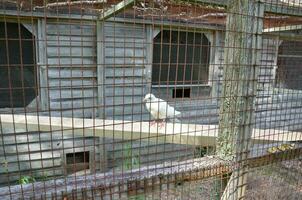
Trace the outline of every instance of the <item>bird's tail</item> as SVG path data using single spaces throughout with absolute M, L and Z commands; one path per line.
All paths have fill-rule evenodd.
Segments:
M 181 122 L 179 118 L 180 116 L 181 118 L 181 112 L 175 110 L 175 112 L 174 117 L 172 121 L 175 123 L 176 121 L 176 123 L 180 123 Z
M 176 116 L 180 116 L 181 114 L 182 113 L 178 111 L 176 109 L 174 115 Z

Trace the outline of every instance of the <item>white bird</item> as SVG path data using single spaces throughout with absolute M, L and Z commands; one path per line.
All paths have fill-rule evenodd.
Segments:
M 167 102 L 159 98 L 157 98 L 152 94 L 148 93 L 143 100 L 144 103 L 145 101 L 146 107 L 147 109 L 155 120 L 151 125 L 155 124 L 157 122 L 161 122 L 160 128 L 161 126 L 162 128 L 164 121 L 165 121 L 168 119 L 172 119 L 181 114 L 181 112 L 177 111 L 174 107 L 170 106 Z M 177 118 L 176 121 L 178 121 Z

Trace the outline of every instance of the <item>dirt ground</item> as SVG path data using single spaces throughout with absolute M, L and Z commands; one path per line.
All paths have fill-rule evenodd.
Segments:
M 288 161 L 253 170 L 249 174 L 249 179 L 246 194 L 246 200 L 302 200 L 302 159 L 298 160 Z M 129 199 L 134 200 L 191 200 L 195 199 L 206 200 L 219 200 L 221 192 L 222 191 L 220 182 L 213 178 L 207 180 L 191 182 L 178 183 L 174 183 L 168 186 L 164 186 L 160 189 L 144 194 L 139 194 L 134 196 L 130 196 Z
M 302 159 L 297 160 L 288 161 L 277 164 L 259 169 L 255 171 L 250 174 L 250 180 L 248 185 L 247 196 L 247 200 L 259 200 L 257 199 L 266 200 L 302 200 Z

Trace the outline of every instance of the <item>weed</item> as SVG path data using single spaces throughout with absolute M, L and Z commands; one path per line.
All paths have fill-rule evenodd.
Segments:
M 145 195 L 143 194 L 139 194 L 137 195 L 131 196 L 127 199 L 132 200 L 145 200 Z
M 123 168 L 127 170 L 132 170 L 130 169 L 138 168 L 140 165 L 139 159 L 139 155 L 137 153 L 133 153 L 132 149 L 132 145 L 128 143 L 127 142 L 124 146 L 123 151 L 124 158 L 123 163 Z
M 18 183 L 22 185 L 25 184 L 34 183 L 36 181 L 34 177 L 28 176 L 22 176 L 18 181 Z

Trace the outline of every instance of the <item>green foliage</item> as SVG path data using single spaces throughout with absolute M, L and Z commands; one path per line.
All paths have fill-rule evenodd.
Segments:
M 131 200 L 145 200 L 145 195 L 143 194 L 136 194 L 138 195 L 131 196 L 127 199 Z
M 196 147 L 195 150 L 194 157 L 197 158 L 205 156 L 206 152 L 206 148 L 202 147 Z
M 48 176 L 50 175 L 47 174 L 47 172 L 42 172 L 44 173 L 40 176 L 35 178 L 37 179 L 36 180 L 42 181 L 46 181 L 52 178 Z
M 126 143 L 125 145 L 124 143 L 123 153 L 124 157 L 123 162 L 123 168 L 127 170 L 138 168 L 140 165 L 139 159 L 139 155 L 138 154 L 133 152 L 132 149 L 132 145 L 130 143 Z
M 18 183 L 22 185 L 25 184 L 34 183 L 36 181 L 34 177 L 28 176 L 22 176 L 18 181 Z
M 194 157 L 197 158 L 198 158 L 206 156 L 214 155 L 215 153 L 215 147 L 209 147 L 211 146 L 205 147 L 199 146 L 201 147 L 197 147 L 195 148 Z

